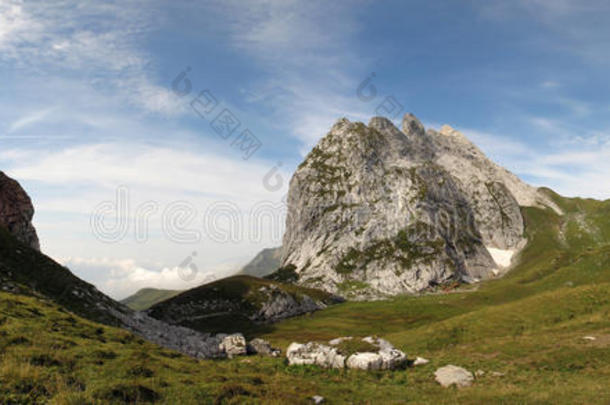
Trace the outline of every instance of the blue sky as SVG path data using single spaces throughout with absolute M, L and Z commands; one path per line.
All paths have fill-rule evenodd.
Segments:
M 183 288 L 195 285 L 211 272 L 221 276 L 237 268 L 262 248 L 281 244 L 279 225 L 253 237 L 250 213 L 261 205 L 281 207 L 291 173 L 307 152 L 340 116 L 366 122 L 389 96 L 432 128 L 446 123 L 461 130 L 495 160 L 534 185 L 546 185 L 565 195 L 610 198 L 610 80 L 610 2 L 594 0 L 430 1 L 315 1 L 265 0 L 181 2 L 141 1 L 92 2 L 0 0 L 0 169 L 22 182 L 37 206 L 36 223 L 44 251 L 105 292 L 120 298 L 144 286 Z M 129 233 L 117 243 L 104 243 L 91 232 L 91 215 L 101 202 L 113 200 L 120 185 L 130 190 Z M 182 225 L 200 234 L 195 242 L 175 242 L 163 232 L 163 211 L 183 201 L 197 212 Z M 202 222 L 213 212 L 240 211 L 238 235 L 224 241 Z M 150 216 L 147 241 L 136 241 L 134 217 L 145 202 L 155 202 L 157 211 Z M 221 138 L 209 124 L 225 108 L 241 123 L 228 140 Z M 246 128 L 261 142 L 260 148 L 248 159 L 231 142 Z M 202 119 L 189 104 L 204 89 L 218 101 L 217 109 Z M 190 94 L 181 96 L 172 90 L 172 81 L 189 66 Z M 193 280 L 181 279 L 176 268 L 193 254 L 199 273 Z M 359 85 L 369 77 L 377 95 L 367 102 L 356 95 Z M 263 179 L 275 167 L 270 176 L 278 187 L 265 187 Z M 229 225 L 221 219 L 218 229 Z

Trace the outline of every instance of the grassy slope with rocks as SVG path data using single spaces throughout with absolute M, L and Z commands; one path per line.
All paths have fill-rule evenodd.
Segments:
M 163 403 L 311 403 L 310 396 L 323 395 L 329 403 L 550 403 L 609 403 L 610 376 L 610 202 L 564 198 L 552 196 L 567 214 L 562 218 L 550 210 L 524 208 L 530 245 L 520 254 L 518 265 L 502 279 L 482 283 L 477 290 L 399 297 L 388 301 L 343 303 L 315 313 L 270 325 L 256 333 L 284 350 L 291 341 L 327 340 L 340 336 L 361 336 L 376 334 L 389 340 L 411 357 L 422 356 L 431 360 L 430 364 L 393 372 L 365 372 L 350 370 L 322 370 L 316 367 L 288 366 L 283 359 L 253 357 L 219 361 L 196 361 L 149 344 L 122 330 L 89 322 L 68 313 L 57 305 L 37 298 L 0 293 L 0 402 L 32 402 L 77 403 L 116 400 L 157 400 Z M 434 370 L 447 364 L 454 364 L 475 371 L 479 369 L 486 371 L 470 388 L 444 389 L 434 381 Z M 596 341 L 584 340 L 584 336 L 594 336 Z M 492 371 L 506 374 L 497 377 Z
M 168 290 L 152 288 L 144 288 L 139 290 L 134 294 L 120 301 L 122 303 L 132 309 L 138 311 L 146 310 L 147 309 L 158 303 L 171 298 L 183 292 L 180 290 Z

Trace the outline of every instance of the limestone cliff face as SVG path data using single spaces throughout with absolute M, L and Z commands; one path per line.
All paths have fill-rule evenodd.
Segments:
M 17 181 L 10 178 L 0 171 L 0 226 L 5 228 L 18 240 L 37 250 L 40 250 L 39 241 L 36 231 L 31 222 L 34 214 L 34 208 L 29 197 Z
M 561 214 L 561 210 L 545 195 L 541 193 L 535 188 L 523 182 L 515 175 L 491 161 L 472 143 L 463 134 L 446 125 L 438 132 L 428 129 L 426 136 L 435 152 L 434 157 L 435 162 L 443 167 L 457 179 L 463 191 L 467 194 L 475 212 L 477 226 L 487 247 L 502 249 L 520 249 L 525 242 L 523 238 L 524 226 L 519 207 L 524 206 L 550 207 Z
M 289 209 L 282 253 L 282 266 L 297 273 L 300 284 L 359 299 L 366 299 L 419 291 L 436 284 L 457 280 L 471 282 L 496 276 L 499 267 L 490 254 L 488 248 L 517 250 L 524 245 L 524 225 L 519 205 L 549 204 L 536 189 L 524 184 L 515 176 L 491 162 L 462 135 L 446 126 L 439 132 L 426 130 L 414 116 L 409 114 L 404 117 L 402 132 L 385 118 L 374 117 L 368 125 L 340 120 L 309 154 L 291 179 L 288 201 Z

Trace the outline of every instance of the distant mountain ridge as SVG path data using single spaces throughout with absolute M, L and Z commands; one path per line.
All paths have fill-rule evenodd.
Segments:
M 158 303 L 181 293 L 183 290 L 168 290 L 152 288 L 144 288 L 139 290 L 134 294 L 120 301 L 123 304 L 136 311 L 140 311 L 145 310 Z
M 243 274 L 258 277 L 264 277 L 276 271 L 280 267 L 282 248 L 281 247 L 270 248 L 264 249 L 260 252 L 247 264 L 242 268 L 239 274 Z

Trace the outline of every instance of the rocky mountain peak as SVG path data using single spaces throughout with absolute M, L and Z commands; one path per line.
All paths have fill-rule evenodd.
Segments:
M 403 117 L 402 124 L 402 130 L 406 136 L 424 136 L 426 131 L 424 126 L 419 120 L 419 119 L 412 114 L 408 113 Z
M 10 178 L 0 171 L 0 226 L 5 228 L 16 238 L 20 241 L 37 250 L 40 250 L 38 237 L 35 229 L 32 224 L 32 220 L 34 213 L 34 208 L 30 198 L 18 182 Z
M 438 132 L 427 128 L 413 115 L 408 113 L 403 119 L 401 132 L 388 118 L 375 117 L 367 124 L 340 119 L 311 151 L 292 178 L 288 198 L 289 211 L 282 253 L 282 266 L 295 272 L 300 284 L 359 299 L 371 298 L 421 290 L 436 284 L 457 280 L 469 282 L 498 276 L 510 265 L 510 258 L 525 245 L 523 219 L 519 206 L 540 205 L 552 206 L 545 196 L 490 160 L 462 134 L 447 125 Z

